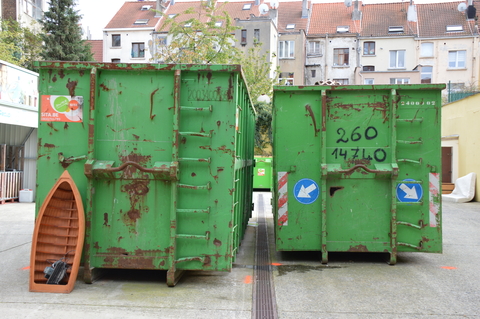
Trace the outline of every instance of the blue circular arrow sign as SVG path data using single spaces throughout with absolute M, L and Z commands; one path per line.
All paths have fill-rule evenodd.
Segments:
M 423 195 L 423 190 L 422 186 L 418 183 L 401 183 L 401 182 L 397 185 L 396 192 L 397 198 L 399 202 L 418 202 L 422 199 Z M 411 182 L 416 180 L 410 179 L 404 179 L 403 181 L 407 182 Z
M 310 204 L 316 201 L 320 193 L 320 189 L 317 183 L 311 179 L 305 178 L 298 181 L 295 185 L 293 190 L 295 198 L 299 202 L 303 204 Z

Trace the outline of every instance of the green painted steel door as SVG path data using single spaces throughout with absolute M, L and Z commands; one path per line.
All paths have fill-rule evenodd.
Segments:
M 390 263 L 395 264 L 397 251 L 441 252 L 441 201 L 439 189 L 440 161 L 440 121 L 441 85 L 407 85 L 401 86 L 295 87 L 290 88 L 276 87 L 274 98 L 274 180 L 276 235 L 277 250 L 321 250 L 323 263 L 328 261 L 328 251 L 373 252 L 390 252 Z

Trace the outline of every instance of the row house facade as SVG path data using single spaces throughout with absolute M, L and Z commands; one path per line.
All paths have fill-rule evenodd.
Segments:
M 477 61 L 479 41 L 476 8 L 478 1 L 441 2 L 428 4 L 416 4 L 412 1 L 383 4 L 370 4 L 355 0 L 335 3 L 321 3 L 304 0 L 286 2 L 255 0 L 247 1 L 217 2 L 234 20 L 239 29 L 235 31 L 236 45 L 243 52 L 261 43 L 260 53 L 266 53 L 274 69 L 280 67 L 279 82 L 286 85 L 313 85 L 332 81 L 342 84 L 449 83 L 453 90 L 478 87 L 479 67 Z M 162 17 L 149 9 L 157 9 L 172 17 L 190 8 L 200 8 L 201 1 L 170 1 L 159 0 L 126 2 L 105 28 L 103 40 L 103 62 L 162 62 L 154 60 L 155 52 L 158 48 L 155 44 L 168 45 L 168 28 L 162 28 Z M 191 17 L 179 15 L 185 20 Z
M 42 20 L 44 12 L 48 9 L 47 0 L 0 0 L 0 18 L 5 20 L 9 19 L 14 20 L 20 22 L 24 26 L 32 28 L 37 31 L 40 31 L 41 27 L 37 20 Z
M 307 57 L 305 67 L 305 84 L 309 85 L 326 81 L 333 81 L 343 84 L 391 84 L 450 83 L 452 90 L 461 90 L 478 87 L 479 68 L 476 59 L 479 43 L 475 3 L 453 2 L 422 4 L 416 5 L 412 2 L 380 4 L 363 4 L 359 1 L 354 1 L 350 7 L 342 3 L 313 3 L 307 37 Z

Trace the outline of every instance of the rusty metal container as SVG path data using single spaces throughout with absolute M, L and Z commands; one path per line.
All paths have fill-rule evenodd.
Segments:
M 278 251 L 321 251 L 324 264 L 328 261 L 328 252 L 385 252 L 390 254 L 390 264 L 396 264 L 397 252 L 442 252 L 441 194 L 440 190 L 441 172 L 440 120 L 441 108 L 441 90 L 445 88 L 444 84 L 415 85 L 275 87 L 273 100 L 274 162 L 273 167 L 274 181 L 273 194 L 276 246 Z
M 262 190 L 270 190 L 272 186 L 272 157 L 263 157 L 259 156 L 255 158 L 255 164 L 253 182 L 253 189 Z
M 255 114 L 239 65 L 181 65 L 39 62 L 40 76 L 41 111 L 38 133 L 38 186 L 36 200 L 40 203 L 64 170 L 68 170 L 81 193 L 86 213 L 85 262 L 85 281 L 91 283 L 95 275 L 94 270 L 103 268 L 167 270 L 167 284 L 173 287 L 183 270 L 229 271 L 251 214 L 252 203 L 253 159 Z

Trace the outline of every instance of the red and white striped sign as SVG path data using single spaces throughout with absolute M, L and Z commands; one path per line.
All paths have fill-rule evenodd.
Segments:
M 430 214 L 429 212 L 430 227 L 437 227 L 437 220 L 436 218 L 439 212 L 440 207 L 439 188 L 439 173 L 429 173 L 429 208 Z
M 288 172 L 279 172 L 278 175 L 278 219 L 277 221 L 279 226 L 288 226 Z

